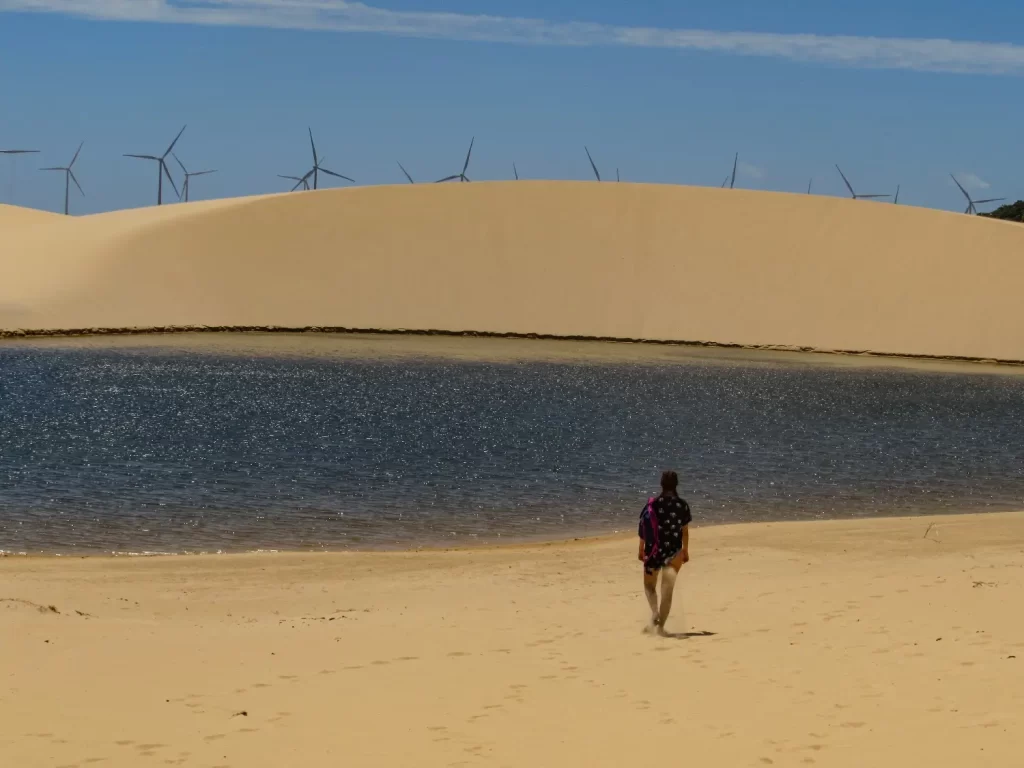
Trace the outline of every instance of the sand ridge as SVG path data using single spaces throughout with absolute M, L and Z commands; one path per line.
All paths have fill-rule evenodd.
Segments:
M 1024 228 L 1011 223 L 911 207 L 806 195 L 660 185 L 569 182 L 491 182 L 470 184 L 350 188 L 176 205 L 75 218 L 0 209 L 5 238 L 0 247 L 0 329 L 181 328 L 200 326 L 425 330 L 686 341 L 1024 362 L 1024 329 L 1015 317 L 1024 276 Z
M 1024 601 L 1024 512 L 987 515 L 725 526 L 693 530 L 693 560 L 683 571 L 667 639 L 641 634 L 646 609 L 632 538 L 423 553 L 296 554 L 142 558 L 0 558 L 0 597 L 17 599 L 0 603 L 0 676 L 0 755 L 13 765 L 136 766 L 147 758 L 171 765 L 270 766 L 286 765 L 432 766 L 619 766 L 636 764 L 638 751 L 656 749 L 680 763 L 738 766 L 1015 766 L 1024 725 L 1024 648 L 1021 613 L 1007 608 Z

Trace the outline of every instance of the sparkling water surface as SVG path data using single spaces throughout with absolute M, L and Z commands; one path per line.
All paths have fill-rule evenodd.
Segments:
M 628 355 L 592 353 L 613 346 L 526 342 L 510 348 L 504 340 L 428 343 L 331 337 L 261 346 L 239 335 L 211 342 L 182 340 L 0 345 L 0 550 L 19 553 L 174 552 L 411 547 L 528 538 L 554 538 L 633 529 L 637 513 L 662 467 L 676 468 L 698 522 L 805 519 L 1024 508 L 1024 376 L 971 369 L 838 365 L 813 357 L 670 352 L 633 346 Z

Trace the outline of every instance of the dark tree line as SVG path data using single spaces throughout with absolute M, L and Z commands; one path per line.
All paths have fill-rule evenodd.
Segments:
M 980 214 L 986 217 L 1024 223 L 1024 200 L 1020 200 L 1011 204 L 1004 205 L 989 213 Z

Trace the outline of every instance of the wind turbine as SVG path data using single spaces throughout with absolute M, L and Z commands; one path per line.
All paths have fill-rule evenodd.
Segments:
M 996 198 L 980 200 L 973 200 L 967 191 L 954 176 L 950 174 L 956 184 L 967 200 L 968 204 L 964 214 L 972 215 L 976 215 L 977 211 L 976 206 L 982 204 L 1002 201 L 1006 198 Z
M 443 178 L 434 183 L 440 183 L 457 180 L 461 183 L 471 181 L 467 175 L 466 175 L 470 162 L 471 155 L 475 141 L 475 136 L 471 140 L 471 141 L 461 173 Z
M 183 171 L 184 179 L 180 200 L 183 196 L 183 202 L 188 202 L 189 198 L 190 178 L 213 173 L 217 170 L 206 170 L 198 172 L 188 172 L 185 166 L 176 155 L 172 153 L 172 155 Z
M 835 165 L 840 174 L 846 186 L 854 200 L 861 199 L 874 199 L 887 198 L 891 197 L 890 195 L 870 194 L 859 194 L 855 193 L 851 185 L 837 164 Z
M 51 167 L 40 169 L 44 171 L 61 171 L 65 173 L 65 197 L 64 214 L 69 216 L 69 187 L 72 180 L 81 193 L 84 197 L 84 192 L 73 172 L 72 168 L 84 144 L 84 140 L 78 148 L 71 162 L 67 167 Z
M 180 194 L 179 193 L 167 166 L 165 159 L 172 151 L 177 142 L 186 129 L 186 124 L 175 138 L 162 156 L 131 154 L 127 154 L 123 156 L 154 161 L 158 162 L 158 205 L 162 205 L 162 183 L 165 174 L 176 194 Z
M 318 175 L 322 173 L 349 181 L 355 183 L 354 179 L 348 177 L 329 170 L 325 168 L 320 164 L 326 159 L 318 156 L 310 127 L 309 134 L 314 163 L 313 167 L 301 178 L 306 182 L 312 174 L 313 180 L 313 190 L 318 189 Z M 299 188 L 300 184 L 296 184 L 295 188 Z
M 285 179 L 297 182 L 295 186 L 292 191 L 299 186 L 303 186 L 305 192 L 310 189 L 307 179 L 305 177 L 301 177 L 284 175 L 278 175 L 279 178 Z
M 407 179 L 410 184 L 415 184 L 415 182 L 411 176 L 400 162 L 398 162 L 398 165 Z
M 602 181 L 600 174 L 594 161 L 590 153 L 589 154 L 589 150 L 585 145 L 585 150 L 589 161 L 596 178 L 598 182 Z
M 807 194 L 810 195 L 811 193 L 812 186 L 813 182 L 813 176 L 809 181 L 807 189 Z
M 616 168 L 616 181 L 619 182 L 621 181 L 618 168 Z
M 34 154 L 39 152 L 39 150 L 11 149 L 7 150 L 0 150 L 0 155 L 7 155 L 11 157 L 10 195 L 10 201 L 13 205 L 14 199 L 14 179 L 15 175 L 14 170 L 14 160 L 17 155 L 26 154 Z
M 516 165 L 513 161 L 513 168 L 514 172 L 515 180 L 519 181 L 519 176 Z

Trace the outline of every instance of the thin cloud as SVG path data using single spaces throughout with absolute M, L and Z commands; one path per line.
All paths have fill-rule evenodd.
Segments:
M 755 180 L 762 180 L 765 176 L 765 170 L 755 165 L 754 165 L 740 161 L 737 168 L 738 174 L 742 175 Z
M 440 12 L 397 11 L 344 0 L 0 0 L 0 12 L 9 11 L 54 13 L 103 20 L 231 26 L 243 26 L 383 34 L 402 37 L 531 45 L 633 47 L 683 50 L 833 64 L 853 67 L 994 75 L 1024 75 L 1024 46 L 1007 43 L 931 39 L 785 34 L 618 26 L 581 22 L 553 22 L 539 19 Z
M 966 189 L 980 191 L 986 190 L 990 188 L 991 184 L 984 180 L 976 174 L 969 172 L 961 172 L 956 174 L 956 178 Z

